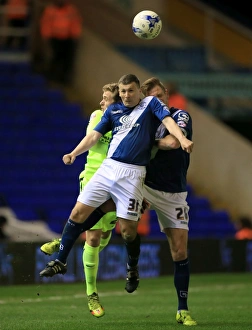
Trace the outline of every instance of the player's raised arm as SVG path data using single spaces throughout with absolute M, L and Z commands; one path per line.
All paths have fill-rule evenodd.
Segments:
M 168 116 L 163 119 L 163 123 L 172 135 L 173 135 L 178 139 L 183 150 L 184 150 L 189 153 L 191 153 L 193 149 L 193 145 L 194 145 L 192 141 L 186 138 L 181 130 L 174 120 L 170 117 Z
M 63 156 L 63 162 L 67 165 L 72 165 L 75 160 L 77 156 L 83 153 L 88 150 L 95 144 L 96 144 L 102 135 L 102 134 L 94 130 L 93 130 L 87 134 L 75 148 L 72 152 Z

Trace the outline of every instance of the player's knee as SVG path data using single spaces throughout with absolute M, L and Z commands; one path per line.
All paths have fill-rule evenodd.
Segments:
M 121 230 L 121 235 L 124 241 L 128 242 L 132 242 L 136 237 L 136 232 L 134 231 Z
M 100 238 L 96 237 L 91 237 L 87 242 L 87 244 L 91 246 L 92 247 L 98 247 L 100 244 Z
M 187 257 L 187 250 L 178 248 L 179 249 L 171 249 L 171 252 L 173 261 L 178 261 L 185 260 Z
M 86 219 L 85 210 L 82 209 L 79 205 L 75 205 L 75 206 L 72 210 L 70 215 L 70 219 L 74 221 L 75 222 L 79 223 L 83 223 L 85 220 Z
M 70 219 L 71 219 L 75 222 L 80 223 L 81 221 L 80 222 L 81 217 L 80 216 L 80 212 L 79 210 L 74 208 L 71 213 L 70 215 Z

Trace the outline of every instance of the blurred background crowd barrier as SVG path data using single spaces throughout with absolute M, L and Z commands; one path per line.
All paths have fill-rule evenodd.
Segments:
M 63 276 L 56 276 L 52 278 L 39 278 L 39 272 L 46 262 L 50 261 L 50 257 L 41 253 L 39 244 L 33 243 L 16 243 L 0 244 L 0 285 L 24 284 L 45 283 L 70 283 L 83 281 L 83 270 L 82 257 L 83 245 L 77 244 L 73 247 L 68 259 L 68 272 Z M 189 241 L 190 266 L 192 274 L 201 273 L 213 273 L 244 272 L 252 272 L 252 241 L 217 240 L 219 239 L 200 240 L 202 239 Z M 141 255 L 139 261 L 139 270 L 141 278 L 150 278 L 173 274 L 173 263 L 170 256 L 167 252 L 167 242 L 153 239 L 146 239 L 142 241 L 141 250 Z M 114 240 L 101 252 L 98 276 L 98 281 L 125 279 L 125 266 L 127 258 L 125 249 L 121 240 Z M 202 262 L 202 250 L 204 250 L 204 258 L 205 262 Z

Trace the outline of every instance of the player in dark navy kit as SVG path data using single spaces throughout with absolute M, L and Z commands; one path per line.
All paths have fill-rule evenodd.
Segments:
M 106 213 L 112 210 L 110 200 L 115 203 L 117 216 L 120 226 L 122 237 L 125 243 L 129 258 L 126 290 L 131 293 L 137 288 L 139 282 L 137 265 L 140 252 L 140 238 L 137 232 L 137 225 L 141 212 L 143 197 L 143 185 L 146 173 L 146 166 L 149 162 L 156 132 L 161 123 L 178 139 L 182 149 L 189 153 L 193 150 L 193 142 L 187 139 L 173 119 L 167 106 L 156 97 L 150 96 L 141 100 L 140 82 L 136 76 L 131 73 L 120 78 L 118 84 L 119 92 L 122 102 L 111 105 L 106 110 L 99 124 L 89 133 L 83 139 L 72 152 L 63 156 L 63 163 L 70 165 L 74 162 L 77 156 L 85 152 L 99 140 L 107 131 L 112 131 L 112 137 L 106 158 L 100 167 L 81 192 L 67 222 L 63 231 L 60 248 L 57 259 L 49 262 L 44 270 L 40 271 L 40 276 L 52 276 L 66 273 L 67 269 L 66 260 L 73 245 L 81 233 L 89 229 Z
M 181 148 L 178 140 L 167 131 L 162 123 L 156 134 L 157 143 L 158 149 L 148 165 L 144 189 L 144 197 L 150 205 L 150 209 L 156 210 L 161 231 L 166 234 L 169 244 L 172 257 L 174 264 L 174 284 L 177 292 L 178 302 L 178 310 L 176 316 L 177 322 L 188 326 L 197 325 L 196 321 L 192 319 L 188 309 L 187 300 L 190 274 L 187 250 L 188 237 L 189 207 L 186 200 L 187 196 L 187 172 L 190 161 L 190 155 Z M 168 92 L 159 79 L 154 77 L 145 81 L 141 87 L 144 96 L 157 96 L 163 103 L 168 104 Z M 190 140 L 192 139 L 192 120 L 190 114 L 183 110 L 172 107 L 169 109 L 172 117 L 178 125 L 185 136 Z

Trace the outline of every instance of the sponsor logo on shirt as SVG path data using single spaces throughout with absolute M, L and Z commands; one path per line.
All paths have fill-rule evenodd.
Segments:
M 111 114 L 123 113 L 123 110 L 117 110 L 115 111 L 111 111 Z
M 126 124 L 124 123 L 129 124 L 130 124 L 132 120 L 131 119 L 129 116 L 126 115 L 122 116 L 119 120 L 122 124 Z
M 177 122 L 178 126 L 182 127 L 186 127 L 186 123 L 183 121 L 179 121 Z
M 107 136 L 106 135 L 102 136 L 99 140 L 101 142 L 107 144 L 109 144 L 111 139 L 111 136 Z
M 122 123 L 122 125 L 120 126 L 115 127 L 114 131 L 118 131 L 123 129 L 127 129 L 133 127 L 137 127 L 141 124 L 137 123 L 132 124 L 132 120 L 129 116 L 125 115 L 123 116 L 119 119 L 120 123 Z

